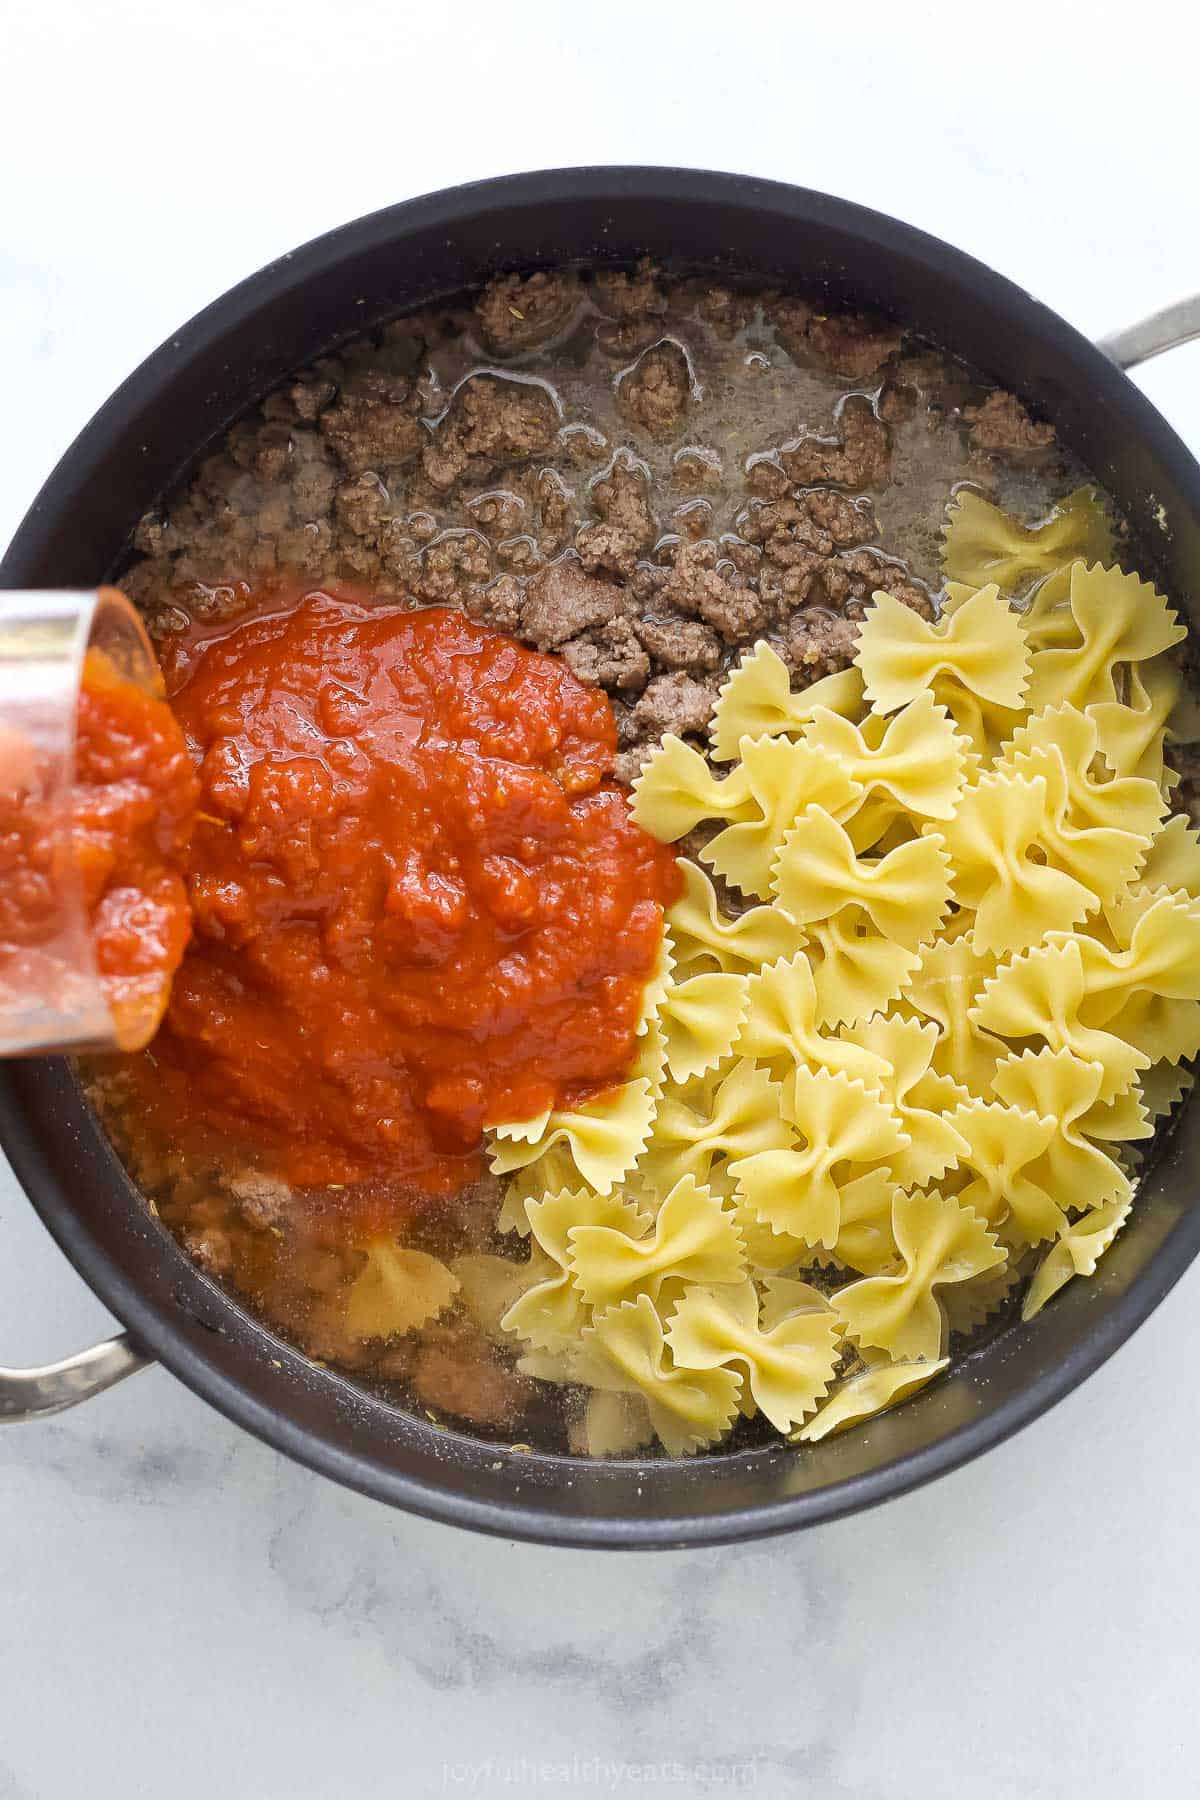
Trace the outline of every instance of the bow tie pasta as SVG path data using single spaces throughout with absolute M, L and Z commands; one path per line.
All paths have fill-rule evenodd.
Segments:
M 1039 525 L 1024 528 L 974 493 L 956 497 L 945 537 L 949 597 L 933 622 L 879 592 L 860 626 L 854 667 L 797 690 L 772 646 L 762 642 L 729 673 L 712 718 L 709 754 L 668 735 L 634 784 L 633 814 L 661 842 L 709 827 L 697 861 L 681 857 L 682 895 L 668 913 L 663 958 L 647 993 L 640 1053 L 624 1084 L 573 1111 L 493 1127 L 492 1168 L 511 1177 L 502 1222 L 529 1235 L 527 1278 L 499 1325 L 522 1346 L 525 1372 L 590 1390 L 580 1441 L 617 1452 L 655 1435 L 672 1455 L 702 1450 L 757 1413 L 794 1442 L 814 1443 L 898 1403 L 945 1369 L 962 1337 L 1020 1307 L 1028 1320 L 1074 1277 L 1091 1275 L 1135 1205 L 1136 1150 L 1191 1080 L 1184 1062 L 1200 1052 L 1200 838 L 1169 812 L 1173 778 L 1162 754 L 1182 685 L 1170 654 L 1184 632 L 1160 595 L 1136 576 L 1088 559 L 1112 557 L 1113 529 L 1095 493 L 1079 489 Z

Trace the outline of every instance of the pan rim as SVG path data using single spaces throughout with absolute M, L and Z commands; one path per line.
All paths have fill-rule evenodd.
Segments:
M 96 1295 L 172 1373 L 231 1420 L 317 1473 L 426 1518 L 530 1542 L 589 1548 L 679 1548 L 760 1538 L 842 1517 L 913 1489 L 964 1464 L 1044 1413 L 1095 1371 L 1140 1326 L 1200 1250 L 1200 1209 L 1182 1217 L 1136 1278 L 1071 1350 L 988 1414 L 954 1428 L 939 1441 L 820 1489 L 749 1507 L 653 1517 L 566 1514 L 518 1499 L 479 1500 L 341 1448 L 277 1409 L 265 1406 L 207 1352 L 201 1335 L 182 1336 L 178 1319 L 145 1294 L 99 1242 L 48 1169 L 21 1100 L 22 1081 L 0 1069 L 0 1138 L 27 1193 L 55 1240 Z M 965 295 L 1004 313 L 1051 343 L 1078 380 L 1091 374 L 1117 397 L 1120 423 L 1178 468 L 1188 503 L 1200 517 L 1200 467 L 1150 401 L 1085 338 L 1025 291 L 959 250 L 886 215 L 820 193 L 754 176 L 653 166 L 604 165 L 541 170 L 456 186 L 400 203 L 337 227 L 267 265 L 210 304 L 148 356 L 84 427 L 42 487 L 0 564 L 0 587 L 25 585 L 51 547 L 71 497 L 94 478 L 100 460 L 156 392 L 168 391 L 181 366 L 269 309 L 274 300 L 334 269 L 350 255 L 384 247 L 419 229 L 445 229 L 492 211 L 568 197 L 619 207 L 624 199 L 710 207 L 715 200 L 778 218 L 783 225 L 825 224 L 954 279 Z

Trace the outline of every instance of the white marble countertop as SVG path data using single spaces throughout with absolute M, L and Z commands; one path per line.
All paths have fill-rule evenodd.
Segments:
M 968 1469 L 882 1510 L 794 1538 L 726 1550 L 622 1558 L 485 1541 L 401 1516 L 310 1476 L 238 1431 L 157 1370 L 60 1419 L 0 1438 L 0 1800 L 229 1795 L 238 1800 L 390 1800 L 447 1793 L 729 1791 L 882 1800 L 1195 1794 L 1200 1777 L 1200 1611 L 1196 1599 L 1197 1386 L 1185 1374 L 1200 1356 L 1200 1270 L 1192 1270 L 1130 1345 L 1053 1414 Z M 372 207 L 458 180 L 539 165 L 640 160 L 747 169 L 870 202 L 960 243 L 1097 334 L 1197 288 L 1195 25 L 1184 42 L 1175 4 L 994 9 L 864 2 L 821 24 L 816 8 L 765 0 L 740 12 L 710 4 L 386 8 L 372 0 L 212 0 L 186 9 L 131 0 L 9 0 L 1 11 L 0 331 L 7 347 L 0 463 L 0 544 L 77 428 L 144 354 L 201 305 L 278 252 Z M 0 1167 L 0 1358 L 43 1361 L 107 1333 L 111 1323 L 42 1231 L 8 1172 Z M 1145 385 L 1183 433 L 1200 446 L 1200 345 L 1149 370 Z

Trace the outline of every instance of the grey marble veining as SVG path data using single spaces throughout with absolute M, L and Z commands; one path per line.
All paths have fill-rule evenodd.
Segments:
M 57 1421 L 0 1432 L 0 1799 L 406 1800 L 445 1793 L 729 1793 L 863 1800 L 1015 1800 L 1194 1794 L 1200 1746 L 1196 1527 L 1200 1273 L 1191 1272 L 1128 1347 L 1054 1413 L 974 1466 L 886 1508 L 800 1537 L 706 1552 L 617 1557 L 476 1539 L 385 1510 L 286 1463 L 155 1370 Z M 1123 13 L 1011 5 L 1004 20 L 968 8 L 859 5 L 848 22 L 766 0 L 739 24 L 717 5 L 498 10 L 385 13 L 369 1 L 211 0 L 201 9 L 10 0 L 1 22 L 0 322 L 7 351 L 0 453 L 0 542 L 74 432 L 142 355 L 230 282 L 316 231 L 403 195 L 511 167 L 635 159 L 752 169 L 849 194 L 963 243 L 1099 334 L 1200 285 L 1189 27 L 1161 0 L 1139 7 L 1137 46 L 1113 55 Z M 45 1235 L 7 1172 L 0 1170 L 0 1360 L 37 1362 L 102 1336 L 111 1324 Z M 1180 429 L 1200 445 L 1200 350 L 1148 370 L 1145 384 Z

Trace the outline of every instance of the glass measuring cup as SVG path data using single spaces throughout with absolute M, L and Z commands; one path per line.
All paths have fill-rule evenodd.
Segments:
M 137 1000 L 115 1018 L 95 961 L 82 880 L 71 840 L 77 706 L 87 652 L 100 651 L 118 674 L 150 694 L 161 696 L 162 682 L 154 654 L 136 611 L 117 589 L 92 591 L 0 591 L 0 1057 L 66 1049 L 126 1047 L 149 1036 L 159 1009 L 150 995 Z

